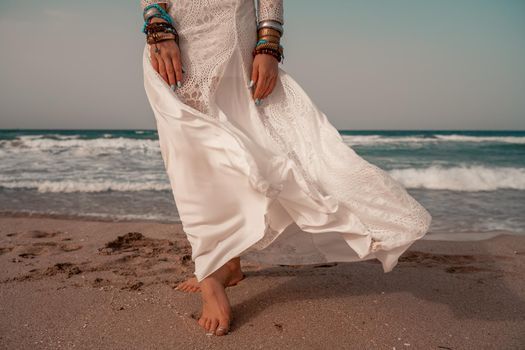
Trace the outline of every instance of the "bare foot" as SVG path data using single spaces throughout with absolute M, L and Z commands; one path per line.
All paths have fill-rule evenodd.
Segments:
M 232 272 L 228 283 L 226 287 L 236 286 L 235 285 L 245 278 L 245 276 L 241 269 L 240 264 L 240 260 L 237 256 L 237 258 L 232 259 L 227 263 L 229 267 Z M 192 277 L 179 284 L 175 289 L 181 291 L 191 293 L 200 292 L 200 285 L 196 278 L 197 277 Z
M 231 283 L 233 276 L 232 264 L 227 263 L 200 282 L 200 286 L 202 294 L 203 305 L 202 314 L 198 322 L 200 326 L 204 328 L 208 334 L 214 334 L 220 336 L 227 334 L 229 330 L 230 322 L 232 317 L 230 304 L 225 291 L 225 287 Z

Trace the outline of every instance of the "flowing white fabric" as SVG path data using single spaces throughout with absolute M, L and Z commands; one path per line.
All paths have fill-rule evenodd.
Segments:
M 145 89 L 156 119 L 161 151 L 183 227 L 191 245 L 196 277 L 200 281 L 232 258 L 238 256 L 260 262 L 278 264 L 306 264 L 337 261 L 356 261 L 375 258 L 381 261 L 384 272 L 391 271 L 404 251 L 427 232 L 432 216 L 402 186 L 381 169 L 363 159 L 344 143 L 338 132 L 292 77 L 280 67 L 277 86 L 259 108 L 255 105 L 248 89 L 252 60 L 251 51 L 257 39 L 254 1 L 247 0 L 173 0 L 170 10 L 179 31 L 182 63 L 187 68 L 183 87 L 173 92 L 151 65 L 148 46 L 144 47 L 143 62 Z

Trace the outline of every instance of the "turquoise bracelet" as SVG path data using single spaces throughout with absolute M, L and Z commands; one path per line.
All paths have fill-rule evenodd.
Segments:
M 144 33 L 146 33 L 146 26 L 147 26 L 150 19 L 155 17 L 163 19 L 167 22 L 173 25 L 174 25 L 173 18 L 168 14 L 164 8 L 155 3 L 155 4 L 148 5 L 148 6 L 144 8 L 144 12 L 152 8 L 156 8 L 159 12 L 160 13 L 154 14 L 145 19 L 142 31 Z
M 256 46 L 260 45 L 261 44 L 268 43 L 269 41 L 264 39 L 260 39 L 256 44 Z M 280 43 L 279 46 L 280 48 L 284 48 L 283 47 Z

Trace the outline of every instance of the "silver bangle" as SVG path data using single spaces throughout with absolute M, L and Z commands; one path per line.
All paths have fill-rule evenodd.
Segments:
M 144 10 L 143 17 L 145 21 L 149 18 L 157 14 L 161 14 L 161 13 L 157 8 L 153 7 L 152 7 L 145 11 Z
M 283 25 L 279 22 L 274 20 L 263 20 L 258 23 L 257 29 L 266 28 L 270 28 L 274 29 L 278 31 L 283 35 L 284 33 Z

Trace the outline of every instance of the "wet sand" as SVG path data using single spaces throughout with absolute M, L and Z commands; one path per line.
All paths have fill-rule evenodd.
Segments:
M 200 294 L 186 294 L 173 289 L 177 283 L 192 275 L 191 251 L 180 225 L 145 222 L 107 222 L 39 217 L 0 217 L 0 349 L 199 349 L 206 348 L 229 349 L 525 349 L 525 236 L 504 235 L 474 242 L 418 241 L 402 257 L 394 270 L 386 275 L 377 261 L 309 266 L 259 266 L 243 261 L 247 278 L 228 290 L 234 314 L 231 333 L 224 337 L 210 337 L 196 324 L 200 311 Z

